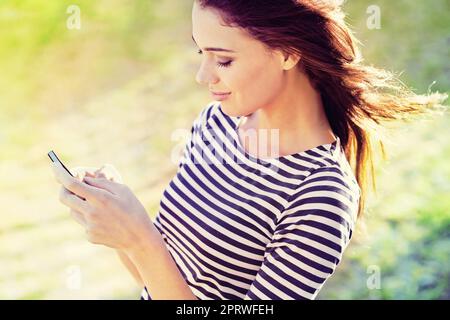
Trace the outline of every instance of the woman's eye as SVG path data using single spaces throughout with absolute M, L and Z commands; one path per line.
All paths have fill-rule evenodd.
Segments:
M 216 64 L 220 67 L 225 67 L 225 68 L 230 66 L 232 62 L 233 61 L 229 61 L 224 63 L 219 62 Z
M 231 66 L 232 62 L 232 60 L 229 61 L 221 63 L 223 62 L 217 62 L 218 67 L 222 67 L 225 68 Z M 201 54 L 199 55 L 203 54 L 202 50 L 198 50 L 198 54 Z

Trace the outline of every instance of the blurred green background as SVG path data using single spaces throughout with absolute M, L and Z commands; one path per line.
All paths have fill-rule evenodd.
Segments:
M 53 148 L 69 167 L 113 164 L 146 207 L 151 217 L 155 216 L 162 191 L 175 172 L 177 166 L 170 160 L 174 146 L 180 142 L 171 138 L 176 129 L 189 129 L 198 112 L 212 100 L 206 90 L 195 82 L 195 74 L 200 61 L 191 38 L 191 1 L 110 0 L 86 1 L 2 0 L 0 4 L 0 255 L 0 299 L 138 299 L 141 291 L 111 249 L 87 243 L 81 227 L 71 219 L 67 208 L 58 202 L 58 186 L 54 180 L 46 153 Z M 319 294 L 319 299 L 449 299 L 450 249 L 450 117 L 447 115 L 398 125 L 387 145 L 388 161 L 377 166 L 378 192 L 370 195 L 365 217 L 356 233 L 339 268 Z M 446 0 L 412 2 L 408 0 L 394 1 L 350 0 L 344 5 L 348 21 L 362 43 L 362 51 L 367 63 L 401 73 L 401 79 L 417 92 L 424 93 L 430 89 L 446 93 L 450 87 L 450 2 Z M 378 5 L 381 10 L 381 29 L 370 29 L 366 26 L 368 5 Z M 74 3 L 80 8 L 81 29 L 68 29 L 67 20 L 73 15 L 66 10 Z

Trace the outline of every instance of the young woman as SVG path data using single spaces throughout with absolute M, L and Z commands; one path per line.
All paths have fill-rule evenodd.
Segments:
M 372 167 L 371 139 L 382 127 L 382 121 L 399 119 L 431 110 L 446 98 L 441 95 L 417 96 L 405 88 L 387 72 L 363 65 L 352 35 L 335 1 L 289 0 L 265 1 L 195 0 L 192 11 L 193 37 L 203 57 L 196 80 L 208 87 L 216 99 L 203 110 L 195 121 L 176 174 L 164 192 L 155 223 L 151 221 L 140 203 L 126 186 L 100 177 L 86 177 L 83 184 L 63 174 L 59 167 L 54 167 L 57 178 L 62 185 L 61 201 L 69 206 L 74 217 L 87 228 L 89 241 L 117 249 L 125 265 L 144 288 L 140 299 L 314 299 L 326 281 L 335 271 L 354 232 L 357 219 L 363 212 L 368 166 Z

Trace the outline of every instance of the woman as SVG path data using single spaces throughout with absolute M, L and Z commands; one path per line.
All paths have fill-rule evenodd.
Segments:
M 63 185 L 60 200 L 69 206 L 74 217 L 86 228 L 89 241 L 117 249 L 121 258 L 143 289 L 141 299 L 314 299 L 340 262 L 364 207 L 367 167 L 372 166 L 371 138 L 382 129 L 381 122 L 427 112 L 437 106 L 446 98 L 442 95 L 418 96 L 407 90 L 387 72 L 363 65 L 352 34 L 344 22 L 339 6 L 334 1 L 290 0 L 266 1 L 195 0 L 192 13 L 193 37 L 203 58 L 196 81 L 207 86 L 215 98 L 195 120 L 176 174 L 164 192 L 155 223 L 151 221 L 142 205 L 126 186 L 97 175 L 83 178 L 83 183 L 66 175 L 55 165 L 56 178 Z

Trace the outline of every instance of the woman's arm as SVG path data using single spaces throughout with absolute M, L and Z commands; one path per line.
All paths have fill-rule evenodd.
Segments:
M 84 177 L 82 182 L 78 179 L 68 174 L 61 164 L 52 162 L 55 177 L 62 186 L 60 190 L 60 201 L 71 209 L 83 215 L 83 222 L 89 242 L 103 245 L 116 249 L 121 249 L 135 266 L 152 298 L 153 299 L 197 299 L 181 274 L 175 262 L 172 258 L 158 229 L 154 225 L 144 207 L 128 186 L 102 178 Z
M 126 251 L 127 255 L 138 270 L 142 278 L 144 284 L 153 300 L 197 300 L 197 298 L 193 293 L 181 274 L 175 262 L 169 252 L 160 233 L 155 229 L 147 233 L 146 239 L 141 239 L 140 243 Z
M 130 260 L 124 251 L 116 248 L 116 253 L 117 253 L 120 259 L 123 264 L 131 274 L 132 276 L 138 284 L 138 286 L 143 287 L 144 283 L 136 267 Z M 93 173 L 87 172 L 83 172 L 85 177 L 107 178 L 105 174 L 105 173 L 101 171 L 104 169 L 105 165 L 104 166 Z M 80 173 L 77 173 L 77 178 L 79 178 Z
M 126 254 L 126 253 L 119 249 L 115 249 L 119 257 L 123 264 L 128 270 L 141 288 L 144 287 L 144 283 L 136 267 Z

